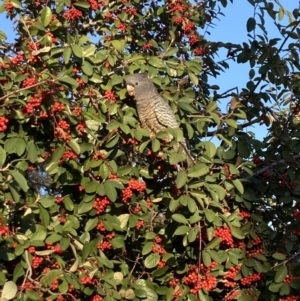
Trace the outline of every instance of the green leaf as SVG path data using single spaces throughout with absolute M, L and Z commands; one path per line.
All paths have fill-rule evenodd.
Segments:
M 179 214 L 173 214 L 172 217 L 173 220 L 178 222 L 181 223 L 185 224 L 189 224 L 188 221 L 183 215 Z
M 277 260 L 282 260 L 280 261 L 286 260 L 286 255 L 281 253 L 277 253 L 277 252 L 273 254 L 272 257 Z
M 150 269 L 156 267 L 160 260 L 160 255 L 157 253 L 153 253 L 151 254 L 145 258 L 144 262 L 145 266 L 145 267 Z
M 281 21 L 283 19 L 285 11 L 284 11 L 283 7 L 280 6 L 278 14 L 278 20 Z
M 64 76 L 66 77 L 57 77 L 56 80 L 57 81 L 63 84 L 65 84 L 69 85 L 73 88 L 74 86 L 74 88 L 78 88 L 79 86 L 79 85 L 76 80 L 68 76 Z
M 148 61 L 149 64 L 156 68 L 165 68 L 165 66 L 163 62 L 160 58 L 157 57 L 151 56 Z
M 117 198 L 117 192 L 115 187 L 111 181 L 105 181 L 104 184 L 106 196 L 113 202 L 115 202 Z
M 178 52 L 178 48 L 174 47 L 169 48 L 164 54 L 163 53 L 164 57 L 167 57 L 172 56 Z
M 187 180 L 187 175 L 185 171 L 180 171 L 177 176 L 176 181 L 176 186 L 179 190 L 181 188 L 186 184 Z
M 80 214 L 80 215 L 89 211 L 93 208 L 94 202 L 94 201 L 90 202 L 81 202 L 78 207 L 78 214 Z
M 71 47 L 73 53 L 76 57 L 81 58 L 82 58 L 83 54 L 82 49 L 78 44 L 72 44 Z
M 239 192 L 241 194 L 245 193 L 244 192 L 244 188 L 242 184 L 239 179 L 236 179 L 232 180 L 232 181 L 235 187 Z
M 208 222 L 212 223 L 215 219 L 216 215 L 214 211 L 213 213 L 213 211 L 209 209 L 205 209 L 204 213 L 206 218 Z
M 198 163 L 195 165 L 188 171 L 187 176 L 193 178 L 198 178 L 202 176 L 207 174 L 209 172 L 209 168 L 206 164 L 202 163 Z
M 174 235 L 184 235 L 188 234 L 189 230 L 190 232 L 190 227 L 184 225 L 179 227 L 175 230 Z
M 15 297 L 18 290 L 17 286 L 13 281 L 9 281 L 5 283 L 2 289 L 1 297 L 2 301 L 4 299 L 10 300 L 14 298 Z
M 37 149 L 35 144 L 34 141 L 29 141 L 27 145 L 27 156 L 31 163 L 35 163 L 37 159 Z
M 27 192 L 27 191 L 29 188 L 27 184 L 27 181 L 23 175 L 20 172 L 13 170 L 8 171 L 10 172 L 10 173 L 23 191 Z
M 279 292 L 280 289 L 283 284 L 282 282 L 280 283 L 271 283 L 268 288 L 269 288 L 270 291 L 275 293 Z
M 250 17 L 247 22 L 247 31 L 250 32 L 254 30 L 256 26 L 256 20 L 252 17 Z
M 119 52 L 123 52 L 124 48 L 125 50 L 126 44 L 125 40 L 113 40 L 111 43 L 114 48 Z
M 192 72 L 188 72 L 189 77 L 191 80 L 191 81 L 194 85 L 198 85 L 199 84 L 199 80 L 197 76 L 193 73 Z
M 52 12 L 50 8 L 51 7 L 45 6 L 41 11 L 41 18 L 42 24 L 46 27 L 48 26 L 51 21 L 52 17 Z
M 227 119 L 226 122 L 228 125 L 236 129 L 237 128 L 237 124 L 235 120 L 233 119 Z
M 66 65 L 67 64 L 69 63 L 72 52 L 72 51 L 71 47 L 67 46 L 69 47 L 64 47 L 63 54 L 64 60 Z
M 3 150 L 2 146 L 0 146 L 0 167 L 3 166 L 4 162 L 5 164 L 6 158 L 6 153 L 4 149 Z
M 82 67 L 82 70 L 86 75 L 91 76 L 93 75 L 93 66 L 87 61 L 85 61 L 81 67 Z
M 286 266 L 284 265 L 285 266 L 281 266 L 277 269 L 274 279 L 276 283 L 280 283 L 284 280 L 288 273 L 288 270 Z
M 87 232 L 91 231 L 93 229 L 97 226 L 98 222 L 98 218 L 92 218 L 94 219 L 89 219 L 86 224 L 84 230 Z

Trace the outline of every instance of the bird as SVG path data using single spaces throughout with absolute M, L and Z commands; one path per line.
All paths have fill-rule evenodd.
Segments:
M 158 92 L 154 84 L 149 79 L 147 73 L 136 73 L 129 75 L 125 78 L 125 82 L 128 94 L 133 97 L 134 97 L 136 104 L 138 116 L 142 127 L 149 130 L 151 139 L 155 138 L 157 133 L 168 128 L 179 128 L 179 124 L 177 121 L 174 113 L 169 105 Z M 175 152 L 179 150 L 179 145 L 183 146 L 183 151 L 188 157 L 194 165 L 195 163 L 195 158 L 191 154 L 187 146 L 184 136 L 179 142 L 174 145 Z M 170 134 L 165 138 L 165 142 L 169 143 L 174 137 Z

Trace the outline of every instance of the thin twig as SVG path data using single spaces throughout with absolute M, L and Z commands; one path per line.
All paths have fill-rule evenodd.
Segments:
M 30 86 L 25 87 L 11 92 L 0 98 L 0 102 L 1 101 L 5 99 L 10 97 L 11 96 L 16 94 L 17 93 L 21 92 L 25 90 L 27 90 L 34 87 L 41 85 L 47 82 L 49 80 L 45 80 L 34 84 Z

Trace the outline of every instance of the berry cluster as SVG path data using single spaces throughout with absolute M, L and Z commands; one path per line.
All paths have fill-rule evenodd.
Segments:
M 59 204 L 59 203 L 63 202 L 64 198 L 62 197 L 55 197 L 55 203 Z
M 256 156 L 255 155 L 252 159 L 252 162 L 257 165 L 263 162 L 264 161 L 260 158 Z
M 52 114 L 55 114 L 56 112 L 60 112 L 64 110 L 65 107 L 64 104 L 63 104 L 59 102 L 54 102 L 54 103 L 51 109 Z
M 90 298 L 90 301 L 102 301 L 104 299 L 101 295 L 97 294 L 95 295 Z
M 24 61 L 24 57 L 22 53 L 22 52 L 19 51 L 15 57 L 10 58 L 10 60 L 11 64 L 16 65 L 17 65 L 22 62 Z
M 105 232 L 106 230 L 103 222 L 101 221 L 97 224 L 96 229 L 101 232 Z
M 144 225 L 144 221 L 140 220 L 138 221 L 137 221 L 136 225 L 136 229 L 138 229 L 138 230 L 142 228 Z
M 207 48 L 205 47 L 197 47 L 196 49 L 195 47 L 194 54 L 197 56 L 202 56 L 207 52 Z
M 152 247 L 152 251 L 159 254 L 165 254 L 166 252 L 166 250 L 161 246 L 157 244 L 153 244 Z
M 106 196 L 102 197 L 99 196 L 95 198 L 95 201 L 93 205 L 93 208 L 96 210 L 97 214 L 102 214 L 110 204 L 110 202 L 108 198 Z
M 65 161 L 72 159 L 75 160 L 78 158 L 78 155 L 74 152 L 70 150 L 65 150 L 65 151 L 62 158 Z
M 116 102 L 116 98 L 114 92 L 110 90 L 106 90 L 108 91 L 105 91 L 105 97 L 107 101 L 110 101 L 110 103 L 114 103 Z
M 14 7 L 13 3 L 11 2 L 6 2 L 5 4 L 4 2 L 5 9 L 8 14 L 9 14 L 13 11 Z
M 32 267 L 33 269 L 37 269 L 42 263 L 43 262 L 43 258 L 42 257 L 34 256 L 33 255 L 32 262 Z
M 240 292 L 241 291 L 238 290 L 230 292 L 225 295 L 225 299 L 226 301 L 230 301 L 236 299 L 240 294 Z
M 100 243 L 98 243 L 97 248 L 101 250 L 102 251 L 108 250 L 112 249 L 112 244 L 108 241 L 103 241 Z
M 293 210 L 293 216 L 294 220 L 300 220 L 300 211 L 298 209 L 294 209 L 296 210 Z
M 160 260 L 157 265 L 158 268 L 163 268 L 166 264 L 167 263 L 163 260 Z
M 52 292 L 53 291 L 57 290 L 59 285 L 58 278 L 55 278 L 52 283 L 51 288 Z
M 240 216 L 244 219 L 247 219 L 251 217 L 251 214 L 249 212 L 245 211 L 241 211 L 237 214 Z
M 9 234 L 9 227 L 7 226 L 2 225 L 2 222 L 0 225 L 0 236 L 5 236 Z
M 81 283 L 81 284 L 86 285 L 95 285 L 96 283 L 96 279 L 92 278 L 91 278 L 88 276 L 84 276 L 80 279 Z
M 88 0 L 88 1 L 90 4 L 91 9 L 93 10 L 97 10 L 98 8 L 98 4 L 96 0 Z M 96 301 L 98 300 L 93 300 Z M 100 301 L 99 299 L 98 301 Z
M 262 274 L 260 273 L 256 273 L 254 274 L 253 274 L 249 276 L 245 277 L 241 279 L 241 284 L 245 286 L 249 286 L 250 285 L 254 282 L 255 282 L 259 281 L 262 277 Z
M 135 191 L 139 193 L 142 193 L 146 188 L 146 184 L 147 183 L 143 182 L 138 181 L 140 180 L 130 179 L 128 183 L 128 187 L 124 188 L 122 192 L 122 202 L 127 203 L 128 200 L 132 197 L 133 193 L 133 191 Z
M 4 132 L 7 128 L 7 124 L 9 120 L 8 119 L 4 117 L 0 117 L 0 132 Z
M 300 301 L 300 296 L 298 295 L 289 295 L 289 296 L 282 298 L 279 299 L 279 301 Z
M 226 247 L 234 247 L 234 243 L 232 235 L 230 229 L 226 227 L 222 227 L 215 230 L 214 231 L 214 237 L 220 237 L 223 245 Z
M 27 88 L 25 87 L 29 87 L 35 84 L 36 82 L 36 80 L 33 76 L 32 78 L 28 78 L 23 81 L 22 83 L 22 87 Z
M 169 281 L 169 285 L 172 287 L 176 287 L 179 283 L 181 281 L 177 278 L 174 278 Z
M 82 12 L 79 10 L 73 7 L 72 8 L 66 11 L 63 15 L 65 19 L 69 20 L 73 20 L 77 19 L 82 16 Z

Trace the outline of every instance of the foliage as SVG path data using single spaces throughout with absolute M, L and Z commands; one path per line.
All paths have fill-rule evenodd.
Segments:
M 299 242 L 300 235 L 299 120 L 300 73 L 299 58 L 299 9 L 289 12 L 277 1 L 249 0 L 256 14 L 244 22 L 248 32 L 247 41 L 240 45 L 225 41 L 209 42 L 209 31 L 228 3 L 224 0 L 199 2 L 182 0 L 148 1 L 4 0 L 0 7 L 0 12 L 15 21 L 16 43 L 8 43 L 4 32 L 0 32 L 0 166 L 1 204 L 0 251 L 2 300 L 142 300 L 149 301 L 206 300 L 299 300 L 300 287 Z M 164 132 L 151 141 L 148 131 L 140 127 L 134 101 L 128 95 L 123 83 L 126 74 L 145 71 L 171 106 L 197 159 L 196 166 L 188 165 L 183 154 L 175 152 L 171 145 L 177 142 L 163 143 Z M 229 61 L 250 65 L 249 80 L 242 89 L 219 92 L 220 88 L 209 84 L 209 78 L 227 71 Z M 283 39 L 269 39 L 265 25 L 265 18 L 273 19 Z M 248 127 L 265 123 L 269 128 L 266 138 L 259 141 Z M 219 62 L 215 59 L 222 48 L 228 51 L 227 58 Z M 169 129 L 178 142 L 182 134 L 180 130 Z M 230 102 L 226 110 L 218 104 L 225 99 Z M 284 16 L 289 16 L 289 25 L 283 25 Z

